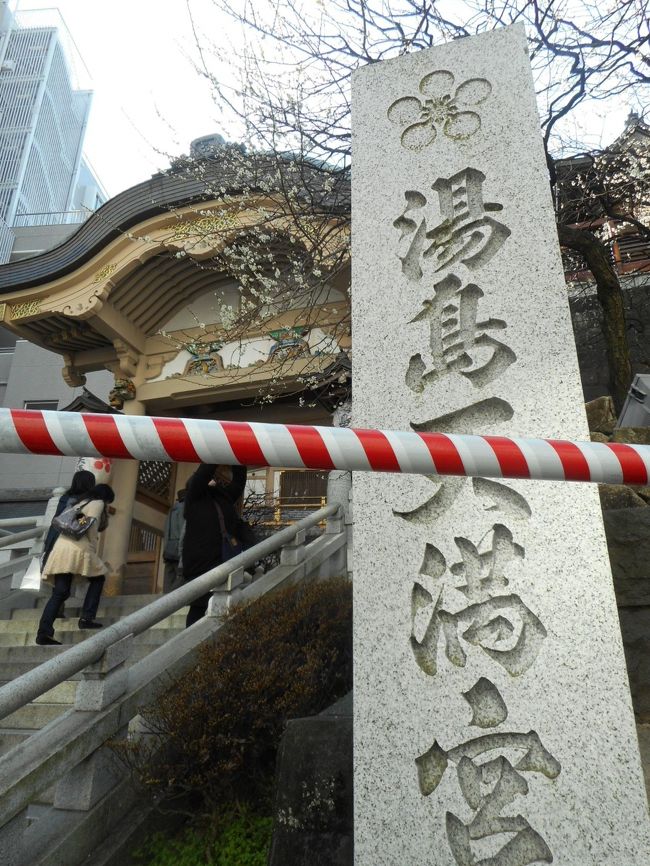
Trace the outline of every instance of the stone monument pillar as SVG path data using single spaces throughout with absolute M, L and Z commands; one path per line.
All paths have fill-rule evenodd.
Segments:
M 521 866 L 550 862 L 564 866 L 640 866 L 650 861 L 647 806 L 597 489 L 591 485 L 355 473 L 355 607 L 355 866 Z M 589 439 L 524 30 L 516 26 L 360 69 L 353 82 L 353 239 L 354 425 L 388 429 Z M 399 437 L 390 440 L 399 454 Z

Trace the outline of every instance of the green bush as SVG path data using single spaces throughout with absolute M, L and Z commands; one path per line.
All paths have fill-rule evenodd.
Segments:
M 159 833 L 154 835 L 141 849 L 136 852 L 135 859 L 144 866 L 202 866 L 206 863 L 209 852 L 205 840 L 201 834 L 194 830 L 186 830 L 176 838 L 169 838 Z
M 230 812 L 214 816 L 212 823 L 207 824 L 203 832 L 195 828 L 187 829 L 174 839 L 156 833 L 136 855 L 136 860 L 144 866 L 226 866 L 266 866 L 272 831 L 272 818 L 257 815 L 241 807 L 236 813 Z
M 158 795 L 185 798 L 189 795 L 194 812 L 211 813 L 223 802 L 261 803 L 269 796 L 278 745 L 287 719 L 315 714 L 349 691 L 352 683 L 351 585 L 345 578 L 296 585 L 232 610 L 215 644 L 202 649 L 198 665 L 169 691 L 143 712 L 145 723 L 153 735 L 148 748 L 136 742 L 130 759 L 142 782 Z
M 259 817 L 245 814 L 234 821 L 225 828 L 220 835 L 215 848 L 214 866 L 266 866 L 271 839 L 273 822 L 272 818 Z

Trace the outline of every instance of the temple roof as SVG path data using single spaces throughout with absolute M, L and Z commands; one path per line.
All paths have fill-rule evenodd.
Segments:
M 70 273 L 137 224 L 157 215 L 173 213 L 177 209 L 224 197 L 259 192 L 269 194 L 283 186 L 283 175 L 315 211 L 338 213 L 350 209 L 348 172 L 336 174 L 308 163 L 299 163 L 283 156 L 247 155 L 234 148 L 215 156 L 203 158 L 181 158 L 173 163 L 172 168 L 120 193 L 109 200 L 60 245 L 37 256 L 0 265 L 0 295 L 34 287 Z
M 84 412 L 102 414 L 124 414 L 107 403 L 106 403 L 84 387 L 81 394 L 74 398 L 71 403 L 61 409 L 60 411 L 75 412 Z

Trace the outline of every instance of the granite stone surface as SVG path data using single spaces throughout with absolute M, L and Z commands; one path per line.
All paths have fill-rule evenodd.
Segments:
M 552 862 L 558 866 L 645 866 L 650 860 L 647 805 L 597 488 L 586 484 L 354 474 L 355 705 L 355 866 L 476 866 L 516 866 Z M 360 69 L 353 80 L 353 232 L 354 426 L 585 440 L 589 438 L 524 32 L 516 26 Z

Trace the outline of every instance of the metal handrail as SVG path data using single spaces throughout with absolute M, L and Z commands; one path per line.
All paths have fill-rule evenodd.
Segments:
M 0 720 L 100 659 L 106 650 L 119 641 L 129 636 L 136 636 L 227 581 L 229 575 L 236 571 L 247 567 L 293 540 L 299 532 L 308 530 L 339 510 L 339 504 L 332 504 L 321 509 L 293 525 L 277 532 L 253 547 L 128 616 L 10 682 L 0 688 Z
M 42 521 L 42 516 L 31 516 L 29 517 L 24 517 L 6 518 L 0 519 L 0 527 L 8 527 L 31 526 L 38 524 L 41 519 Z
M 0 549 L 9 547 L 19 542 L 37 538 L 43 534 L 45 530 L 45 526 L 40 526 L 32 529 L 16 533 L 12 533 L 6 536 L 0 537 Z

